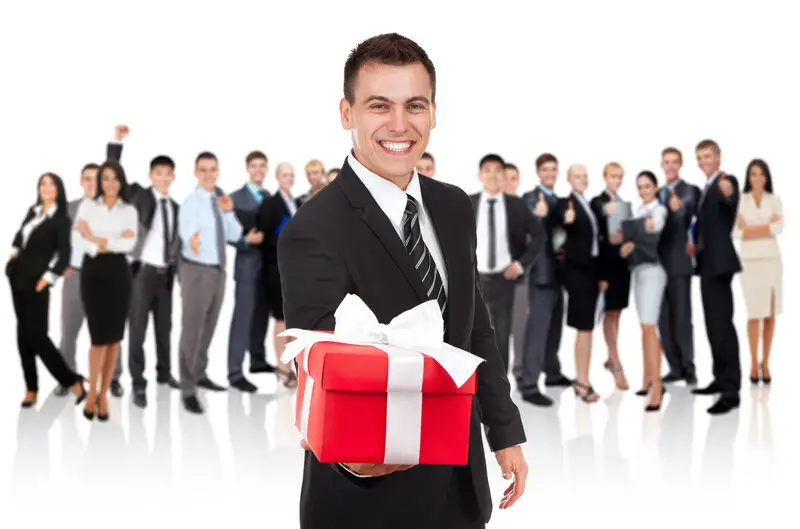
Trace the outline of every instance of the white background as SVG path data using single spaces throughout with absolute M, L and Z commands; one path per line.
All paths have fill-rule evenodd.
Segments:
M 610 376 L 601 370 L 606 348 L 597 333 L 592 379 L 606 400 L 591 407 L 576 403 L 570 392 L 556 394 L 560 407 L 542 411 L 521 403 L 530 442 L 525 449 L 533 469 L 527 497 L 508 512 L 496 513 L 489 527 L 554 526 L 631 527 L 711 523 L 768 523 L 790 513 L 788 502 L 797 475 L 797 348 L 791 326 L 797 322 L 794 271 L 798 265 L 794 216 L 799 86 L 794 49 L 800 49 L 792 2 L 631 1 L 577 2 L 414 2 L 160 2 L 4 2 L 0 10 L 0 139 L 4 191 L 1 240 L 9 243 L 35 196 L 37 176 L 48 170 L 64 177 L 70 199 L 79 195 L 79 170 L 87 161 L 101 162 L 115 122 L 131 126 L 122 159 L 130 180 L 146 183 L 149 159 L 164 152 L 178 162 L 174 196 L 181 201 L 193 187 L 192 162 L 199 150 L 211 150 L 221 158 L 221 185 L 230 192 L 244 183 L 244 155 L 256 148 L 268 153 L 271 171 L 280 160 L 296 165 L 298 195 L 307 188 L 301 166 L 311 157 L 339 167 L 351 143 L 338 118 L 343 65 L 350 48 L 369 36 L 394 30 L 418 41 L 437 65 L 437 123 L 429 147 L 437 159 L 438 178 L 477 192 L 477 162 L 486 152 L 496 152 L 521 167 L 523 192 L 535 185 L 534 160 L 543 150 L 555 153 L 563 164 L 557 191 L 566 192 L 566 165 L 580 161 L 589 167 L 591 195 L 602 190 L 601 169 L 606 162 L 619 161 L 627 171 L 622 196 L 635 199 L 632 175 L 643 169 L 659 170 L 659 152 L 669 144 L 684 150 L 686 179 L 702 186 L 703 178 L 693 161 L 693 145 L 709 136 L 722 146 L 724 170 L 741 178 L 751 157 L 767 159 L 786 209 L 784 308 L 775 338 L 772 390 L 749 390 L 744 306 L 738 281 L 734 286 L 745 382 L 741 411 L 712 421 L 703 411 L 712 401 L 690 397 L 682 387 L 669 392 L 663 413 L 643 418 L 642 401 L 631 394 L 614 394 Z M 5 322 L 0 359 L 0 487 L 0 526 L 14 529 L 98 523 L 135 528 L 158 521 L 208 527 L 215 522 L 295 527 L 302 461 L 291 424 L 291 395 L 266 377 L 254 379 L 266 396 L 209 395 L 204 419 L 184 416 L 173 393 L 153 394 L 145 412 L 130 407 L 127 396 L 113 407 L 109 425 L 88 424 L 72 406 L 52 399 L 39 412 L 17 411 L 24 390 L 14 335 L 15 322 L 7 285 L 2 283 L 0 321 Z M 633 311 L 624 313 L 620 352 L 634 390 L 641 381 L 640 335 Z M 232 295 L 230 288 L 210 354 L 211 378 L 224 382 Z M 698 374 L 703 384 L 710 378 L 710 362 L 699 297 L 695 291 L 695 328 Z M 572 376 L 572 332 L 565 332 L 561 353 L 565 372 Z M 51 302 L 51 337 L 58 342 L 59 289 Z M 41 368 L 43 402 L 54 382 Z M 502 484 L 490 459 L 497 501 Z M 148 345 L 148 370 L 153 368 L 152 346 Z M 89 347 L 84 333 L 79 351 Z

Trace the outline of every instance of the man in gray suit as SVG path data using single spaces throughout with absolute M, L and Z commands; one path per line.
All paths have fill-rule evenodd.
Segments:
M 556 231 L 560 222 L 555 216 L 557 199 L 554 189 L 558 171 L 558 161 L 552 154 L 546 153 L 539 156 L 536 161 L 536 170 L 541 182 L 535 189 L 525 194 L 523 199 L 542 225 L 546 234 L 545 248 L 533 266 L 528 278 L 529 311 L 523 350 L 521 381 L 519 388 L 523 400 L 538 406 L 550 406 L 554 403 L 549 397 L 541 393 L 539 386 L 540 374 L 545 371 L 545 386 L 569 386 L 571 381 L 562 374 L 558 356 L 563 320 L 564 298 L 554 242 Z
M 682 153 L 672 146 L 662 150 L 662 160 L 661 165 L 666 177 L 666 185 L 659 190 L 659 199 L 669 212 L 665 225 L 661 233 L 659 251 L 662 264 L 668 276 L 668 280 L 663 299 L 659 323 L 659 331 L 664 352 L 669 368 L 669 373 L 663 378 L 663 382 L 667 383 L 685 380 L 689 386 L 697 383 L 694 362 L 692 311 L 691 296 L 691 282 L 694 271 L 694 245 L 689 234 L 701 193 L 700 188 L 682 180 L 679 175 L 682 164 Z
M 74 371 L 76 367 L 76 357 L 77 339 L 85 319 L 85 313 L 80 293 L 81 289 L 80 273 L 84 255 L 81 251 L 72 250 L 70 267 L 65 271 L 62 298 L 60 351 L 66 362 Z M 69 202 L 67 211 L 70 218 L 74 220 L 79 207 L 83 201 L 93 201 L 96 197 L 99 165 L 90 162 L 81 170 L 81 186 L 83 190 L 83 197 Z M 115 130 L 114 141 L 107 144 L 107 159 L 119 160 L 121 156 L 122 142 L 128 133 L 128 127 L 124 125 L 116 125 Z M 122 397 L 124 390 L 119 380 L 122 371 L 121 366 L 121 355 L 118 355 L 117 361 L 110 390 L 115 397 Z M 55 388 L 58 395 L 65 396 L 71 391 L 70 387 L 59 387 Z
M 261 246 L 265 235 L 255 228 L 256 215 L 263 200 L 271 195 L 262 187 L 268 165 L 267 156 L 261 151 L 252 151 L 246 158 L 246 165 L 250 180 L 240 189 L 231 194 L 235 212 L 243 230 L 243 235 L 236 241 L 231 243 L 237 250 L 234 270 L 235 292 L 235 301 L 229 336 L 228 351 L 228 381 L 232 387 L 244 392 L 255 392 L 258 388 L 244 377 L 243 370 L 245 352 L 250 351 L 250 373 L 263 373 L 274 372 L 274 368 L 267 362 L 265 343 L 268 328 L 269 314 L 266 304 L 266 297 L 263 267 L 263 256 Z

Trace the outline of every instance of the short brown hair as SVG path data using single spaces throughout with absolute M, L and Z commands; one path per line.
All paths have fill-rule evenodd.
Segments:
M 708 139 L 704 139 L 698 143 L 695 150 L 696 152 L 701 150 L 712 149 L 715 153 L 720 154 L 720 148 L 718 144 L 714 140 Z
M 608 175 L 608 173 L 612 170 L 618 170 L 624 174 L 624 170 L 620 163 L 614 162 L 608 162 L 604 167 L 603 171 L 603 175 L 604 177 Z
M 434 65 L 424 50 L 414 41 L 396 33 L 377 35 L 362 42 L 352 50 L 345 64 L 343 89 L 345 98 L 350 104 L 354 104 L 354 86 L 356 78 L 363 65 L 372 62 L 388 65 L 399 66 L 421 63 L 429 73 L 431 88 L 431 103 L 435 102 L 436 86 L 436 78 Z
M 195 165 L 197 166 L 201 160 L 212 160 L 216 162 L 218 162 L 218 160 L 216 156 L 212 153 L 208 151 L 204 151 L 197 155 L 197 156 L 195 160 Z
M 267 156 L 261 151 L 256 150 L 249 153 L 246 158 L 246 165 L 249 165 L 252 161 L 263 159 L 266 163 L 268 160 Z
M 306 163 L 304 168 L 307 173 L 314 170 L 318 170 L 325 173 L 324 165 L 320 160 L 314 159 Z
M 553 154 L 549 153 L 543 153 L 537 158 L 535 163 L 537 172 L 541 167 L 541 166 L 547 163 L 553 162 L 558 164 L 558 160 Z
M 670 146 L 662 150 L 661 155 L 662 158 L 668 154 L 676 154 L 681 162 L 683 161 L 682 153 L 678 148 Z

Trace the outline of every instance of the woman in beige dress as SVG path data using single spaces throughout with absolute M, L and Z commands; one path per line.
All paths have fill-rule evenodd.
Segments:
M 750 380 L 755 385 L 761 380 L 768 385 L 771 381 L 769 361 L 775 326 L 775 317 L 782 312 L 782 263 L 777 237 L 783 230 L 783 213 L 781 199 L 773 193 L 772 180 L 768 165 L 762 160 L 755 159 L 748 165 L 746 179 L 734 234 L 741 242 L 740 253 L 743 269 L 740 279 L 744 295 L 748 317 L 747 330 L 751 356 Z M 763 355 L 760 365 L 758 359 L 759 338 L 761 338 Z

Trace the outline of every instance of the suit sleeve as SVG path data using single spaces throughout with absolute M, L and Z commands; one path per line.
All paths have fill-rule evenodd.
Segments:
M 68 216 L 62 215 L 58 217 L 56 233 L 57 239 L 57 254 L 49 269 L 45 273 L 42 278 L 53 286 L 69 265 L 72 251 L 71 236 L 71 222 Z
M 113 160 L 119 162 L 121 159 L 122 150 L 123 146 L 121 142 L 108 142 L 106 150 L 106 158 L 109 160 Z
M 526 438 L 518 409 L 511 399 L 510 385 L 506 376 L 506 371 L 497 349 L 494 330 L 490 322 L 489 316 L 480 285 L 476 259 L 473 251 L 473 273 L 475 278 L 474 293 L 474 314 L 471 338 L 471 352 L 487 360 L 479 365 L 477 372 L 477 397 L 487 440 L 492 451 L 496 451 L 524 443 Z M 473 249 L 477 243 L 477 235 L 474 219 L 471 223 L 472 243 Z
M 519 260 L 524 270 L 527 269 L 533 264 L 544 249 L 546 235 L 542 223 L 538 222 L 536 218 L 524 202 L 520 202 L 519 205 L 520 214 L 525 225 L 525 230 L 528 237 L 525 250 Z
M 23 221 L 16 233 L 12 242 L 11 254 L 11 258 L 17 257 L 22 248 L 23 240 L 22 229 L 27 222 L 29 222 L 34 215 L 34 210 L 30 207 Z

